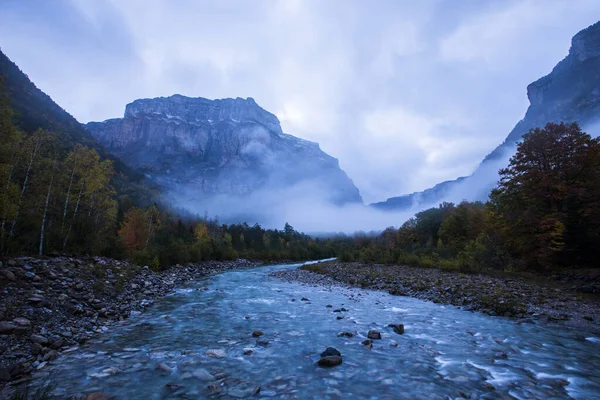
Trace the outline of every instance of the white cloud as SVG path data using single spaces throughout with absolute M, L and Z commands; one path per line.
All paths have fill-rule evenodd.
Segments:
M 525 86 L 546 73 L 566 54 L 570 37 L 600 16 L 600 3 L 594 0 L 514 0 L 502 2 L 381 0 L 376 3 L 340 0 L 322 1 L 236 0 L 210 1 L 182 0 L 175 2 L 164 0 L 58 0 L 51 4 L 42 0 L 33 0 L 29 7 L 18 2 L 0 3 L 0 39 L 4 51 L 45 91 L 82 122 L 122 116 L 125 104 L 141 97 L 167 96 L 174 93 L 211 98 L 254 97 L 260 106 L 280 116 L 284 132 L 318 142 L 325 151 L 338 158 L 341 165 L 358 186 L 367 203 L 426 188 L 444 180 L 470 173 L 487 153 L 500 143 L 526 110 Z

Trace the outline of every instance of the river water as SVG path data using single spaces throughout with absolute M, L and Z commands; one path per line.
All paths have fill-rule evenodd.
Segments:
M 600 398 L 600 339 L 584 332 L 539 323 L 531 324 L 464 311 L 457 308 L 368 290 L 319 287 L 284 282 L 268 275 L 272 271 L 298 265 L 280 265 L 224 273 L 195 282 L 156 302 L 150 309 L 96 336 L 93 341 L 59 358 L 44 374 L 51 372 L 57 398 L 99 391 L 114 395 L 117 399 L 236 398 L 245 397 L 283 399 L 445 399 L 452 398 L 527 399 Z M 320 353 L 331 345 L 342 353 L 343 365 L 327 369 L 316 366 Z M 382 340 L 374 340 L 372 350 L 361 344 L 370 329 L 381 330 Z M 386 326 L 390 323 L 405 324 L 405 334 L 399 335 Z M 341 331 L 353 332 L 355 337 L 337 337 Z M 254 330 L 264 331 L 264 337 L 251 337 Z M 333 312 L 341 307 L 349 311 Z

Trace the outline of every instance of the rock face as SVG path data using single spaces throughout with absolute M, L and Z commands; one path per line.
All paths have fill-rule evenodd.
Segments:
M 184 194 L 190 198 L 205 199 L 221 195 L 242 197 L 251 195 L 262 190 L 269 192 L 288 189 L 292 187 L 301 188 L 299 192 L 316 196 L 320 200 L 335 204 L 362 203 L 358 190 L 340 167 L 337 160 L 320 150 L 319 145 L 284 133 L 276 116 L 263 109 L 251 98 L 212 100 L 174 95 L 166 98 L 141 99 L 127 105 L 123 118 L 88 123 L 86 127 L 98 141 L 127 164 L 178 195 Z
M 507 165 L 507 158 L 514 153 L 516 143 L 532 128 L 543 127 L 549 122 L 578 122 L 582 129 L 594 136 L 600 135 L 600 21 L 578 33 L 573 38 L 569 53 L 549 74 L 530 84 L 527 88 L 527 94 L 530 104 L 524 118 L 517 123 L 504 142 L 491 152 L 482 162 L 472 176 L 458 178 L 457 180 L 444 182 L 428 190 L 403 196 L 390 198 L 383 202 L 372 204 L 377 208 L 388 210 L 408 209 L 412 207 L 423 208 L 437 205 L 441 200 L 459 201 L 463 199 L 474 200 L 486 200 L 490 190 L 494 187 L 498 179 L 497 170 Z

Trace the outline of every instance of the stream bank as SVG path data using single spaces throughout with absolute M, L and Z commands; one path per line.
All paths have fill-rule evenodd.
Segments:
M 94 334 L 106 331 L 109 325 L 136 315 L 155 301 L 187 282 L 232 269 L 254 267 L 263 263 L 241 259 L 234 261 L 211 261 L 183 266 L 178 264 L 164 271 L 156 272 L 146 267 L 138 267 L 128 262 L 102 257 L 48 257 L 44 258 L 20 257 L 0 261 L 0 387 L 9 382 L 25 378 L 33 371 L 41 368 L 58 357 L 61 352 L 69 351 L 87 342 Z
M 600 300 L 597 295 L 583 294 L 576 290 L 579 286 L 572 281 L 567 285 L 561 285 L 549 280 L 525 280 L 518 277 L 497 277 L 479 274 L 467 274 L 444 271 L 438 269 L 388 265 L 369 265 L 357 263 L 342 263 L 337 260 L 303 266 L 301 269 L 289 269 L 276 272 L 276 276 L 287 280 L 319 285 L 341 284 L 352 287 L 385 291 L 393 295 L 408 296 L 437 303 L 458 306 L 465 310 L 481 312 L 493 316 L 500 316 L 518 318 L 522 322 L 531 322 L 541 320 L 585 330 L 598 334 L 600 330 Z M 587 287 L 593 284 L 588 278 Z

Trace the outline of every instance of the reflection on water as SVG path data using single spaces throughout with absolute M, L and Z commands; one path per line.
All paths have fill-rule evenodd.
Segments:
M 58 397 L 99 391 L 116 395 L 118 399 L 235 398 L 250 396 L 261 398 L 335 399 L 340 398 L 391 399 L 502 398 L 530 399 L 570 398 L 587 399 L 600 397 L 600 340 L 592 335 L 550 325 L 519 324 L 512 320 L 482 315 L 418 300 L 358 289 L 318 288 L 283 282 L 267 276 L 270 271 L 291 266 L 272 266 L 249 270 L 229 272 L 197 282 L 159 301 L 148 311 L 117 326 L 80 349 L 58 359 L 52 369 Z M 329 369 L 320 368 L 315 365 L 321 351 L 332 345 L 342 352 L 343 365 Z M 383 339 L 374 341 L 372 350 L 361 344 L 370 329 L 380 329 Z M 404 323 L 406 334 L 398 335 L 386 326 L 390 323 Z M 353 337 L 337 337 L 343 331 L 355 333 Z M 265 333 L 257 338 L 251 335 L 257 330 Z M 349 311 L 335 313 L 341 306 Z

